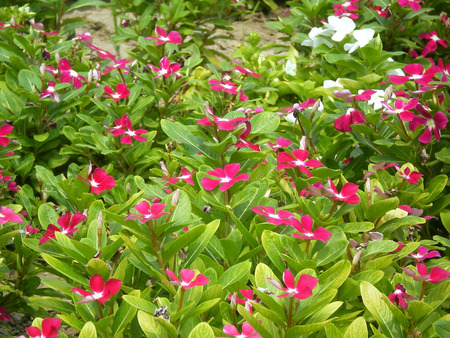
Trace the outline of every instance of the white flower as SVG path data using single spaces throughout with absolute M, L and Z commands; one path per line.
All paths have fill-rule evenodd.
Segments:
M 323 87 L 326 88 L 331 88 L 335 87 L 344 88 L 342 84 L 339 83 L 340 78 L 339 78 L 335 80 L 337 81 L 329 80 L 325 80 L 323 83 Z
M 325 44 L 330 48 L 334 45 L 325 39 L 320 37 L 326 30 L 322 28 L 317 27 L 313 27 L 309 33 L 308 35 L 309 37 L 310 38 L 305 40 L 300 44 L 304 46 L 309 46 L 313 48 L 313 49 L 317 47 L 322 44 Z
M 355 28 L 356 26 L 352 19 L 345 17 L 340 18 L 333 16 L 328 16 L 328 23 L 323 24 L 328 28 L 321 35 L 332 34 L 332 40 L 338 42 L 343 40 L 347 34 L 351 33 Z
M 376 92 L 370 96 L 372 97 L 367 102 L 368 104 L 373 106 L 374 110 L 378 110 L 378 109 L 382 108 L 382 106 L 381 102 L 385 101 L 384 97 L 385 95 L 385 91 L 383 90 L 373 90 Z M 359 89 L 358 94 L 360 94 L 365 90 L 360 90 Z M 395 93 L 394 95 L 393 93 L 391 98 L 395 98 Z M 388 100 L 388 103 L 392 101 L 390 100 Z
M 366 28 L 361 30 L 356 30 L 353 32 L 353 36 L 357 41 L 354 43 L 346 43 L 344 46 L 344 50 L 348 51 L 349 53 L 353 53 L 356 49 L 361 47 L 361 48 L 367 45 L 373 37 L 375 32 L 372 28 Z
M 294 63 L 290 60 L 288 59 L 286 63 L 283 65 L 283 69 L 287 75 L 288 74 L 294 76 L 296 75 L 296 73 L 295 71 L 297 67 L 296 63 Z

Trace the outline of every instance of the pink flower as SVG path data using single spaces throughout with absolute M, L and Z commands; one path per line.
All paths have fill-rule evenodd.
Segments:
M 9 311 L 5 308 L 1 306 L 0 307 L 0 321 L 8 321 L 12 322 L 12 318 L 11 317 L 8 313 Z
M 166 272 L 169 277 L 172 281 L 164 281 L 162 282 L 174 285 L 178 285 L 186 289 L 192 288 L 196 286 L 202 286 L 209 283 L 209 279 L 203 275 L 199 273 L 195 278 L 195 271 L 188 269 L 182 269 L 180 273 L 181 281 L 179 280 L 171 270 L 167 269 Z
M 356 204 L 360 202 L 360 199 L 357 194 L 358 189 L 358 185 L 349 182 L 344 184 L 340 192 L 337 191 L 336 187 L 333 182 L 330 178 L 328 178 L 329 188 L 324 187 L 325 195 L 331 197 L 336 201 L 342 201 L 349 204 Z
M 107 51 L 103 50 L 89 42 L 87 42 L 87 46 L 92 50 L 96 51 L 99 58 L 102 59 L 109 59 L 115 61 L 115 55 L 114 55 Z
M 164 76 L 164 78 L 168 78 L 172 73 L 176 73 L 180 68 L 180 64 L 176 63 L 170 63 L 170 61 L 167 57 L 163 57 L 160 61 L 160 65 L 161 69 L 158 68 L 150 64 L 146 65 L 149 67 L 158 74 L 154 76 L 154 78 L 158 78 L 162 76 Z
M 270 142 L 266 143 L 273 149 L 271 150 L 276 151 L 280 148 L 285 148 L 292 144 L 293 143 L 289 140 L 282 137 L 279 137 L 276 142 L 276 144 L 274 144 Z
M 258 338 L 262 337 L 248 322 L 244 322 L 242 326 L 242 333 L 240 333 L 236 327 L 234 325 L 228 324 L 224 326 L 223 331 L 225 334 L 238 338 Z
M 96 168 L 92 174 L 92 166 L 90 162 L 88 173 L 88 180 L 86 180 L 79 175 L 76 176 L 91 186 L 91 192 L 95 194 L 99 194 L 105 190 L 109 190 L 113 188 L 116 184 L 116 183 L 113 177 L 108 175 L 106 171 L 100 168 Z
M 118 59 L 115 62 L 115 64 L 111 66 L 107 66 L 103 72 L 103 76 L 104 75 L 116 69 L 126 69 L 128 65 L 128 63 L 134 62 L 136 60 Z M 125 73 L 127 73 L 126 71 Z
M 409 80 L 413 80 L 415 82 L 424 86 L 427 86 L 429 82 L 433 80 L 435 74 L 440 71 L 439 67 L 435 66 L 431 67 L 425 71 L 421 64 L 415 63 L 417 64 L 411 64 L 405 65 L 404 69 L 405 73 L 409 74 L 411 76 L 390 75 L 389 79 L 392 83 L 397 84 L 403 84 Z
M 217 168 L 212 171 L 207 171 L 207 174 L 218 178 L 218 180 L 213 179 L 206 177 L 202 178 L 201 183 L 205 190 L 212 190 L 220 184 L 222 184 L 218 190 L 225 191 L 232 187 L 236 182 L 241 181 L 249 181 L 249 174 L 237 174 L 240 169 L 240 164 L 234 163 L 226 165 L 224 168 Z
M 257 78 L 262 78 L 261 75 L 260 75 L 249 69 L 244 67 L 235 66 L 235 69 L 240 73 L 244 75 L 250 75 Z
M 312 276 L 306 274 L 302 274 L 299 279 L 296 285 L 293 275 L 290 271 L 286 269 L 283 273 L 283 281 L 286 287 L 284 287 L 277 281 L 268 278 L 269 282 L 277 288 L 287 293 L 277 296 L 283 298 L 290 298 L 294 297 L 301 300 L 306 299 L 312 296 L 312 291 L 316 286 L 318 282 L 318 279 Z
M 279 153 L 277 159 L 277 171 L 288 168 L 298 168 L 300 172 L 304 172 L 308 178 L 312 176 L 311 172 L 309 171 L 307 167 L 319 167 L 324 165 L 319 161 L 314 159 L 306 160 L 309 154 L 307 150 L 296 149 L 292 151 L 292 155 L 286 152 Z
M 56 85 L 54 81 L 49 81 L 47 85 L 47 89 L 42 92 L 39 96 L 40 99 L 43 99 L 48 97 L 52 99 L 57 103 L 60 102 L 60 98 L 58 94 L 55 89 L 55 85 Z
M 61 83 L 68 83 L 72 82 L 73 86 L 77 89 L 81 88 L 83 85 L 81 81 L 87 82 L 87 81 L 84 77 L 80 75 L 70 67 L 69 61 L 65 58 L 62 58 L 58 64 L 58 68 L 61 73 L 61 77 L 60 79 Z
M 29 236 L 40 231 L 39 229 L 31 226 L 32 225 L 27 224 L 26 226 L 26 230 L 25 232 L 26 236 Z
M 21 217 L 17 214 L 14 213 L 14 210 L 5 206 L 1 206 L 0 209 L 0 224 L 2 225 L 8 222 L 21 223 L 23 223 L 23 221 Z
M 257 206 L 252 208 L 252 211 L 260 215 L 267 217 L 267 222 L 269 222 L 275 225 L 290 224 L 290 220 L 294 215 L 290 212 L 285 210 L 281 210 L 276 213 L 274 208 L 273 207 L 265 206 Z
M 410 300 L 418 299 L 408 294 L 407 294 L 405 289 L 403 285 L 399 283 L 399 284 L 396 285 L 395 290 L 392 294 L 388 296 L 389 300 L 394 304 L 399 305 L 403 309 L 407 309 L 408 305 L 406 302 L 406 298 Z
M 237 297 L 237 292 L 234 293 L 229 296 L 229 300 L 232 302 L 234 301 L 240 304 L 244 304 L 245 308 L 251 313 L 253 313 L 252 308 L 252 303 L 256 301 L 253 300 L 253 290 L 249 289 L 239 289 L 240 293 L 244 296 L 244 300 Z
M 86 41 L 90 41 L 92 37 L 91 33 L 87 32 L 86 33 L 78 34 L 71 40 L 79 40 L 84 42 Z
M 175 177 L 170 177 L 168 181 L 169 184 L 174 184 L 181 180 L 182 180 L 193 186 L 195 185 L 193 181 L 193 180 L 192 176 L 195 171 L 194 170 L 190 172 L 189 171 L 188 169 L 184 168 L 182 168 L 180 172 L 181 176 Z
M 223 91 L 230 94 L 237 95 L 237 87 L 235 83 L 228 81 L 224 81 L 222 82 L 216 79 L 213 79 L 208 81 L 209 85 L 210 83 L 210 88 L 216 91 Z
M 401 268 L 408 276 L 412 277 L 416 281 L 425 281 L 431 283 L 437 283 L 449 277 L 450 273 L 442 268 L 435 266 L 431 269 L 430 273 L 428 273 L 428 269 L 425 265 L 421 263 L 417 263 L 416 270 L 417 268 L 418 275 L 415 274 L 411 269 L 407 268 Z
M 404 121 L 411 121 L 414 117 L 415 116 L 413 112 L 409 111 L 411 109 L 415 108 L 419 101 L 419 99 L 418 98 L 414 98 L 412 99 L 406 103 L 402 100 L 396 100 L 394 104 L 394 108 L 392 107 L 387 103 L 383 101 L 383 102 L 380 103 L 387 109 L 382 111 L 382 113 L 390 115 L 398 115 L 401 120 Z
M 422 0 L 398 0 L 398 4 L 403 7 L 405 7 L 409 6 L 412 10 L 417 11 L 418 11 L 422 8 L 421 7 L 419 4 L 423 2 Z
M 440 130 L 445 129 L 447 124 L 448 120 L 444 113 L 440 111 L 436 112 L 434 117 L 426 110 L 421 105 L 417 105 L 416 109 L 424 117 L 417 116 L 413 118 L 409 125 L 410 129 L 413 131 L 420 125 L 425 125 L 426 129 L 418 139 L 422 143 L 426 144 L 431 141 L 432 133 L 434 134 L 437 142 L 441 141 L 440 140 Z
M 218 117 L 214 115 L 213 115 L 209 117 L 211 118 L 212 116 L 213 121 L 212 123 L 208 118 L 208 116 L 201 119 L 197 122 L 197 124 L 205 126 L 212 126 L 213 122 L 220 129 L 218 130 L 232 130 L 243 123 L 243 121 L 247 120 L 243 117 L 233 118 L 234 119 Z
M 436 257 L 441 257 L 440 253 L 438 251 L 434 250 L 430 252 L 428 251 L 430 250 L 422 246 L 419 246 L 417 254 L 411 253 L 410 256 L 414 258 L 419 262 L 421 262 L 426 259 Z
M 295 238 L 320 240 L 325 243 L 329 240 L 332 235 L 332 233 L 322 227 L 318 227 L 316 230 L 312 231 L 313 220 L 309 214 L 302 216 L 300 221 L 295 218 L 291 218 L 290 225 L 296 229 L 296 230 L 302 234 L 302 235 L 295 233 L 293 235 Z
M 411 171 L 411 169 L 407 167 L 405 168 L 403 172 L 402 172 L 400 168 L 396 167 L 397 170 L 400 178 L 406 180 L 408 183 L 413 184 L 418 184 L 418 179 L 424 175 L 416 171 Z
M 159 45 L 166 43 L 181 44 L 182 40 L 181 36 L 178 32 L 174 31 L 172 31 L 168 34 L 167 35 L 167 31 L 157 26 L 156 25 L 155 30 L 157 37 L 147 37 L 144 39 L 149 40 L 156 40 L 156 44 Z
M 4 147 L 5 147 L 9 144 L 10 140 L 6 135 L 9 135 L 12 131 L 15 128 L 11 125 L 7 124 L 3 124 L 0 128 L 0 145 Z
M 113 97 L 113 102 L 115 102 L 121 99 L 124 99 L 129 97 L 130 93 L 129 89 L 128 89 L 126 84 L 120 83 L 116 85 L 116 94 L 109 86 L 105 86 L 104 91 L 108 94 L 109 94 L 112 99 Z
M 79 296 L 85 297 L 84 299 L 76 303 L 86 303 L 96 301 L 102 305 L 107 301 L 114 295 L 118 293 L 122 285 L 122 281 L 117 279 L 108 279 L 105 283 L 102 277 L 98 274 L 94 274 L 90 279 L 90 287 L 93 292 L 88 292 L 82 289 L 74 288 L 70 290 Z
M 132 129 L 132 124 L 130 119 L 128 118 L 128 114 L 124 114 L 121 118 L 115 120 L 115 126 L 113 127 L 107 127 L 109 130 L 104 134 L 112 133 L 113 136 L 119 136 L 125 133 L 126 131 L 127 130 Z
M 141 223 L 145 223 L 150 220 L 157 219 L 161 218 L 164 215 L 169 213 L 167 212 L 163 212 L 163 211 L 166 206 L 165 204 L 156 203 L 152 203 L 151 207 L 147 201 L 142 201 L 142 202 L 136 205 L 135 208 L 141 215 L 132 214 L 128 215 L 125 219 L 126 220 L 140 219 Z
M 353 4 L 359 2 L 359 0 L 348 0 L 341 4 L 334 4 L 333 7 L 334 11 L 335 9 L 334 15 L 336 16 L 340 16 L 340 15 L 352 12 L 356 12 L 358 10 L 358 6 Z
M 419 35 L 419 39 L 426 39 L 430 40 L 425 46 L 422 51 L 421 55 L 424 57 L 437 49 L 437 43 L 444 47 L 447 47 L 447 43 L 445 40 L 441 39 L 437 36 L 437 31 L 432 31 L 434 32 L 426 33 L 422 33 Z
M 343 132 L 350 132 L 353 130 L 350 125 L 364 124 L 366 121 L 365 115 L 355 109 L 351 108 L 347 110 L 347 111 L 344 115 L 338 118 L 334 121 L 334 125 L 335 129 L 340 131 Z
M 44 318 L 42 321 L 42 331 L 37 327 L 32 326 L 26 328 L 26 331 L 31 338 L 56 338 L 58 335 L 58 330 L 60 326 L 61 322 L 61 319 L 57 318 Z
M 392 254 L 398 252 L 404 247 L 404 243 L 402 242 L 397 242 L 398 244 L 397 248 L 393 251 L 389 253 Z
M 39 245 L 41 245 L 46 242 L 50 241 L 52 239 L 56 238 L 55 233 L 58 232 L 70 237 L 73 237 L 74 232 L 78 230 L 78 228 L 74 227 L 86 219 L 86 217 L 82 214 L 77 212 L 72 216 L 71 212 L 67 211 L 62 215 L 58 219 L 58 224 L 60 228 L 50 223 L 47 228 L 46 233 L 40 238 Z

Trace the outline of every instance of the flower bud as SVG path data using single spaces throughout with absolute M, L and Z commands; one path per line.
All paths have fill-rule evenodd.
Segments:
M 180 189 L 176 189 L 172 196 L 171 204 L 173 208 L 174 207 L 175 207 L 177 204 L 178 206 L 180 194 Z
M 393 92 L 393 87 L 391 84 L 390 86 L 386 88 L 384 96 L 384 101 L 386 101 L 386 102 L 391 99 Z
M 160 161 L 161 170 L 162 170 L 164 176 L 169 177 L 170 175 L 167 167 L 165 163 L 163 162 L 165 161 Z
M 358 264 L 358 263 L 361 257 L 362 253 L 362 252 L 360 249 L 353 258 L 352 265 L 354 265 Z
M 300 149 L 303 150 L 307 150 L 307 139 L 305 135 L 304 134 L 301 138 L 300 143 Z
M 319 108 L 321 103 L 320 97 L 314 104 L 311 109 L 311 114 L 315 113 Z
M 57 51 L 55 53 L 55 59 L 57 63 L 59 63 L 61 59 L 60 53 Z
M 214 120 L 214 112 L 212 108 L 210 107 L 209 103 L 205 102 L 204 105 L 204 112 L 207 118 L 210 122 L 213 122 Z
M 230 298 L 230 304 L 231 310 L 236 310 L 237 304 L 237 292 L 234 292 Z
M 40 73 L 43 78 L 45 75 L 46 69 L 46 65 L 43 63 L 41 64 L 39 70 L 40 68 Z

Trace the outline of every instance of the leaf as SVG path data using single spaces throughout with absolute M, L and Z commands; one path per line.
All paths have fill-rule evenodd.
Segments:
M 251 266 L 251 262 L 242 262 L 231 267 L 224 272 L 220 277 L 216 283 L 222 285 L 223 289 L 225 289 L 232 284 L 237 282 L 241 282 L 245 284 L 247 280 L 250 273 Z
M 249 243 L 252 248 L 256 248 L 258 246 L 258 242 L 245 226 L 235 215 L 231 210 L 227 210 L 234 223 L 237 229 L 248 243 Z
M 427 187 L 424 191 L 429 193 L 429 196 L 422 203 L 427 204 L 434 201 L 441 193 L 445 188 L 447 183 L 448 179 L 447 175 L 442 174 L 437 176 L 436 176 L 431 180 L 429 182 Z
M 398 207 L 399 203 L 399 199 L 396 197 L 392 197 L 394 198 L 390 198 L 383 200 L 378 201 L 369 206 L 369 207 L 366 214 L 369 221 L 373 221 L 383 216 L 390 210 L 392 210 Z
M 182 125 L 177 122 L 172 122 L 168 120 L 161 120 L 161 126 L 162 130 L 171 138 L 182 143 L 187 148 L 186 150 L 191 154 L 200 153 L 211 160 L 218 160 L 218 155 L 212 152 L 208 147 L 204 146 L 204 140 L 198 136 L 194 136 L 189 130 Z
M 19 71 L 18 78 L 19 84 L 26 90 L 33 93 L 37 92 L 37 89 L 41 90 L 42 84 L 40 77 L 37 74 L 30 70 L 26 69 L 23 69 Z
M 153 315 L 154 311 L 157 309 L 156 305 L 149 301 L 136 296 L 130 295 L 125 295 L 121 298 L 126 302 L 133 306 L 139 310 L 141 310 Z
M 334 235 L 326 242 L 325 246 L 320 248 L 315 259 L 317 266 L 325 265 L 333 261 L 338 259 L 345 251 L 348 246 L 348 240 L 343 238 L 346 238 L 341 229 L 337 227 L 331 227 L 327 229 Z
M 55 258 L 48 254 L 42 253 L 41 254 L 41 255 L 46 262 L 53 268 L 60 273 L 63 274 L 68 277 L 73 281 L 86 287 L 90 286 L 86 279 L 80 272 L 76 270 L 65 262 L 60 261 L 60 260 Z
M 363 317 L 358 317 L 352 322 L 345 332 L 343 336 L 343 338 L 364 338 L 368 337 L 367 323 Z
M 363 280 L 360 285 L 361 294 L 363 302 L 367 309 L 373 316 L 379 325 L 384 335 L 388 337 L 395 338 L 402 337 L 403 335 L 401 327 L 398 321 L 394 316 L 392 312 L 382 298 L 382 294 L 371 284 Z
M 440 212 L 440 218 L 442 223 L 448 232 L 450 233 L 450 210 L 447 209 Z
M 340 260 L 340 261 L 324 272 L 318 277 L 319 281 L 318 284 L 320 288 L 319 292 L 317 293 L 316 297 L 323 293 L 327 292 L 328 290 L 335 289 L 339 288 L 345 281 L 349 275 L 351 271 L 351 265 L 349 261 L 345 260 Z
M 134 307 L 127 302 L 122 302 L 117 311 L 115 312 L 112 327 L 112 333 L 113 337 L 117 336 L 120 332 L 124 330 L 128 324 L 130 324 L 135 315 L 138 309 Z M 140 296 L 140 291 L 138 290 L 130 292 L 130 296 Z
M 436 159 L 437 159 L 447 164 L 450 164 L 450 149 L 445 147 L 435 154 Z
M 280 118 L 278 114 L 271 112 L 262 112 L 257 114 L 250 119 L 251 129 L 251 134 L 267 134 L 276 130 L 280 123 Z
M 197 325 L 194 328 L 190 333 L 188 337 L 189 338 L 213 338 L 215 337 L 214 332 L 209 324 L 204 322 L 202 322 Z
M 103 6 L 106 5 L 103 1 L 97 0 L 79 0 L 75 2 L 65 11 L 68 12 L 77 9 L 85 7 L 99 6 Z
M 102 278 L 105 281 L 109 279 L 111 272 L 107 264 L 103 261 L 97 258 L 93 258 L 87 263 L 86 268 L 89 274 L 92 276 L 96 274 L 99 274 Z
M 191 229 L 180 236 L 176 239 L 170 242 L 164 246 L 162 254 L 163 261 L 167 262 L 174 255 L 180 251 L 180 250 L 189 245 L 201 236 L 205 232 L 206 226 L 204 225 L 200 225 Z
M 281 246 L 279 238 L 280 235 L 268 230 L 264 230 L 261 239 L 264 249 L 267 255 L 277 269 L 281 272 L 285 270 L 285 266 L 284 261 L 281 254 L 285 252 L 280 250 Z
M 435 331 L 436 334 L 441 338 L 445 338 L 450 337 L 450 322 L 447 318 L 447 320 L 439 320 L 433 323 L 433 327 Z
M 374 225 L 372 222 L 350 222 L 342 224 L 338 225 L 342 228 L 345 233 L 356 233 L 365 232 L 369 231 L 373 229 Z
M 193 317 L 206 313 L 206 312 L 217 304 L 218 304 L 221 299 L 222 298 L 216 298 L 214 299 L 208 300 L 204 302 L 203 302 L 185 314 L 182 319 L 183 321 L 192 317 Z
M 208 244 L 211 238 L 217 230 L 220 224 L 220 220 L 218 218 L 206 225 L 206 229 L 202 235 L 198 239 L 191 243 L 188 249 L 188 257 L 184 263 L 185 266 L 188 266 L 201 254 Z
M 92 322 L 88 321 L 83 327 L 79 335 L 79 338 L 97 338 L 97 332 L 95 326 Z
M 286 337 L 289 338 L 296 338 L 301 336 L 306 335 L 322 330 L 331 320 L 328 320 L 323 322 L 305 325 L 301 325 L 295 326 L 288 330 Z
M 151 338 L 155 338 L 166 337 L 165 329 L 163 327 L 153 316 L 142 311 L 138 311 L 137 318 L 138 318 L 138 322 L 142 330 L 146 336 L 146 337 Z

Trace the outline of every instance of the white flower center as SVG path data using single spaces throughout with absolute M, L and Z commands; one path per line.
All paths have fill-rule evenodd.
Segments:
M 294 163 L 295 165 L 299 166 L 303 166 L 306 164 L 304 162 L 300 160 L 296 160 Z
M 221 183 L 229 183 L 231 180 L 231 178 L 227 177 L 225 177 L 221 179 L 220 182 Z
M 98 187 L 99 183 L 98 183 L 94 180 L 93 179 L 89 181 L 92 187 Z
M 426 126 L 429 127 L 431 129 L 435 128 L 435 125 L 434 120 L 429 119 L 428 121 L 427 119 Z
M 69 73 L 71 77 L 78 77 L 78 73 L 75 71 L 71 69 L 70 71 L 69 69 Z

